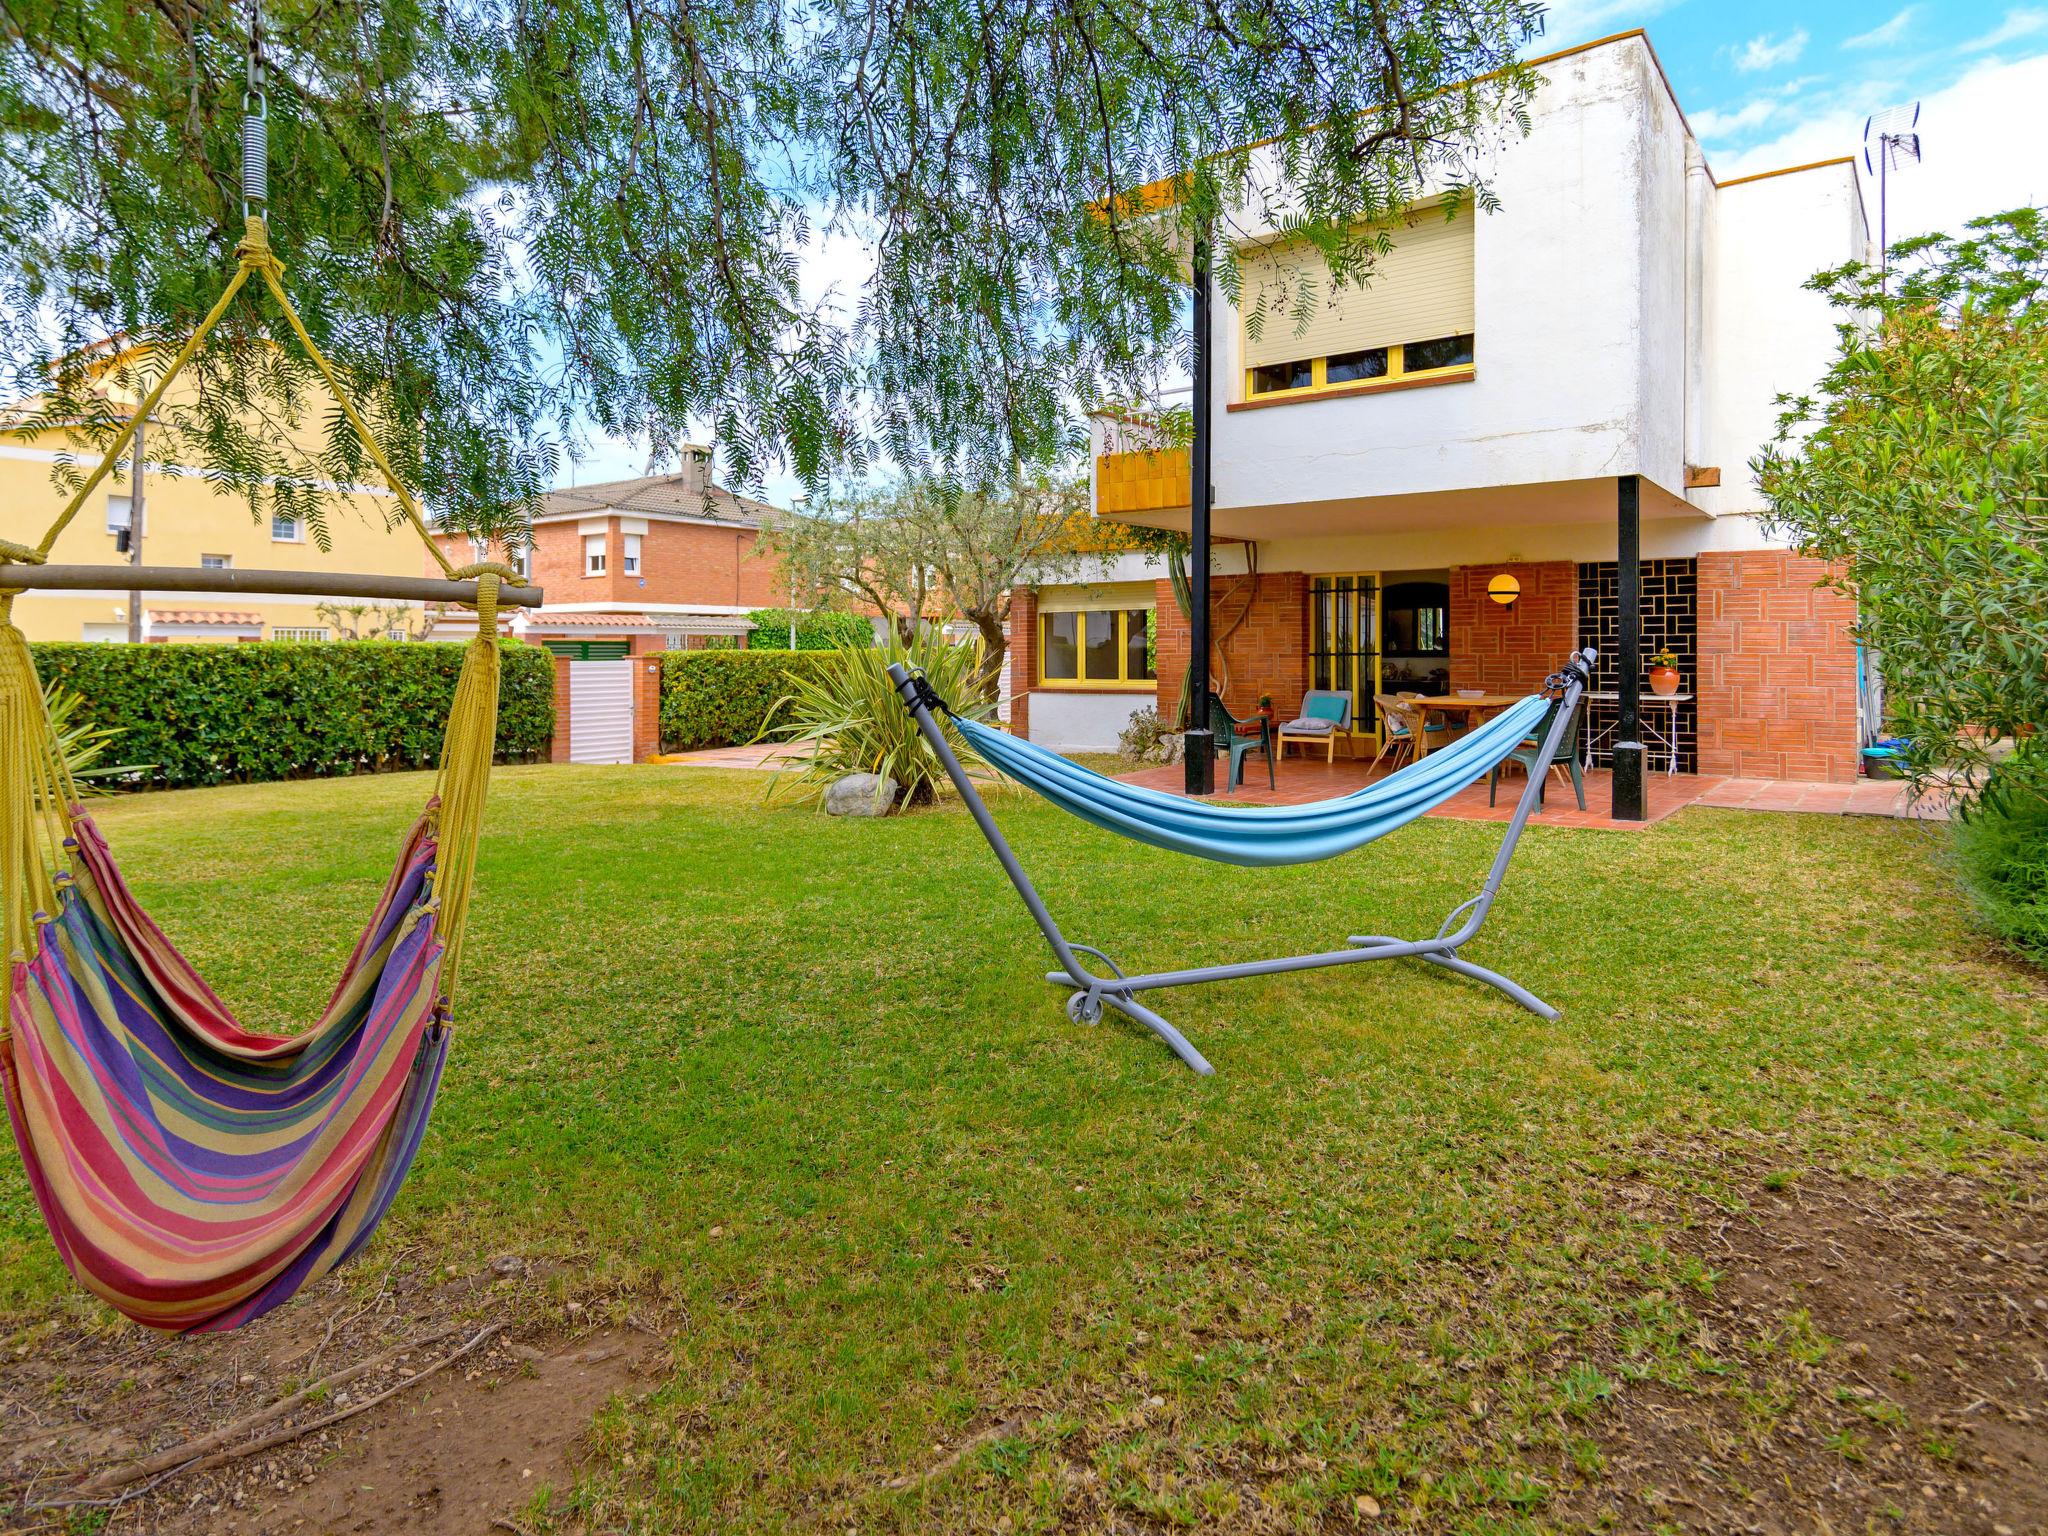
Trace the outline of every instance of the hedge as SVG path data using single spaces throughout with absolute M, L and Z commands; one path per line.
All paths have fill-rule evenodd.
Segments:
M 432 767 L 437 756 L 464 649 L 462 644 L 362 642 L 261 642 L 237 644 L 36 644 L 31 647 L 43 683 L 70 689 L 82 698 L 84 719 L 122 731 L 109 750 L 109 762 L 152 764 L 151 785 L 175 787 Z M 526 760 L 544 752 L 553 732 L 553 657 L 538 648 L 506 644 L 496 745 L 499 760 Z
M 796 642 L 793 647 L 788 646 L 792 611 L 783 607 L 752 610 L 747 616 L 757 627 L 749 638 L 749 647 L 764 649 L 793 649 L 799 651 L 811 651 L 872 647 L 877 639 L 872 621 L 857 615 L 830 611 L 795 610 Z
M 788 680 L 796 673 L 814 677 L 839 651 L 747 650 L 671 651 L 664 655 L 660 712 L 661 737 L 666 750 L 683 750 L 749 743 L 760 736 L 775 702 L 789 694 Z

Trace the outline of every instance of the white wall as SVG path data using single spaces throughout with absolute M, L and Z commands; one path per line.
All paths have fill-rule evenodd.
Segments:
M 1041 689 L 1030 694 L 1028 714 L 1028 736 L 1031 741 L 1060 751 L 1115 751 L 1119 736 L 1136 710 L 1156 707 L 1156 696 L 1149 692 L 1089 693 Z
M 1531 108 L 1532 132 L 1500 152 L 1493 183 L 1502 207 L 1475 217 L 1475 381 L 1350 398 L 1292 403 L 1220 415 L 1213 452 L 1219 505 L 1245 507 L 1583 479 L 1637 471 L 1676 491 L 1682 488 L 1680 422 L 1646 423 L 1652 409 L 1678 416 L 1683 398 L 1683 187 L 1685 130 L 1642 39 L 1634 38 L 1549 63 Z M 1242 397 L 1241 325 L 1224 307 L 1212 383 L 1219 404 Z
M 1823 375 L 1838 350 L 1836 311 L 1803 284 L 1816 273 L 1868 256 L 1869 237 L 1854 164 L 1833 164 L 1721 186 L 1714 194 L 1708 422 L 1704 461 L 1722 469 L 1722 485 L 1693 492 L 1694 503 L 1712 514 L 1756 512 L 1764 504 L 1747 464 L 1776 433 L 1777 395 L 1808 392 Z
M 1358 516 L 1363 500 L 1607 480 L 1631 472 L 1649 480 L 1645 516 L 1742 514 L 1743 548 L 1764 542 L 1748 515 L 1762 509 L 1748 462 L 1774 433 L 1776 394 L 1810 388 L 1835 353 L 1833 316 L 1802 284 L 1816 271 L 1867 255 L 1868 242 L 1853 164 L 1833 164 L 1716 187 L 1645 39 L 1634 35 L 1543 65 L 1528 135 L 1499 151 L 1492 178 L 1502 206 L 1475 224 L 1476 377 L 1471 382 L 1224 412 L 1243 397 L 1241 322 L 1221 298 L 1212 382 L 1218 407 L 1214 455 L 1217 506 L 1234 532 L 1286 542 L 1304 529 L 1303 508 L 1328 507 L 1328 526 L 1393 526 L 1397 518 Z M 1682 546 L 1720 547 L 1688 516 L 1671 536 Z M 1720 469 L 1722 486 L 1685 490 L 1687 464 Z M 1502 506 L 1501 523 L 1541 521 L 1535 517 Z M 1269 568 L 1290 568 L 1275 549 Z

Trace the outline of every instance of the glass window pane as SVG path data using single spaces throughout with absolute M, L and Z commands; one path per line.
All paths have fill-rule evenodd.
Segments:
M 1367 380 L 1382 377 L 1388 372 L 1388 348 L 1380 347 L 1330 356 L 1326 361 L 1325 379 L 1330 384 Z
M 1078 680 L 1078 645 L 1079 615 L 1072 613 L 1052 613 L 1044 616 L 1044 635 L 1042 659 L 1042 676 L 1049 680 Z
M 1117 614 L 1113 610 L 1085 613 L 1085 647 L 1084 676 L 1091 681 L 1115 681 L 1119 678 L 1118 657 Z
M 1131 681 L 1153 680 L 1154 671 L 1148 656 L 1147 625 L 1150 609 L 1132 609 L 1125 612 L 1126 638 L 1125 642 L 1126 676 Z
M 1313 381 L 1312 363 L 1309 359 L 1263 366 L 1254 370 L 1253 394 L 1262 394 L 1308 387 Z
M 1471 364 L 1474 360 L 1474 336 L 1467 334 L 1408 343 L 1404 350 L 1404 369 L 1408 372 Z

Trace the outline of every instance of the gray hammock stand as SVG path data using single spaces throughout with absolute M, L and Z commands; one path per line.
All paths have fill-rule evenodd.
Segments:
M 1493 905 L 1528 820 L 1539 804 L 1545 778 L 1593 676 L 1596 651 L 1587 647 L 1545 680 L 1542 691 L 1557 696 L 1544 727 L 1539 753 L 1479 892 L 1450 911 L 1433 938 L 1409 941 L 1382 935 L 1352 935 L 1343 949 L 1170 971 L 1126 975 L 1102 949 L 1068 941 L 1020 864 L 932 713 L 948 708 L 923 675 L 899 663 L 889 666 L 888 675 L 1049 945 L 1061 968 L 1045 974 L 1049 984 L 1069 990 L 1065 1011 L 1074 1022 L 1096 1023 L 1107 1005 L 1158 1035 L 1189 1068 L 1202 1075 L 1212 1075 L 1214 1067 L 1170 1022 L 1138 1000 L 1138 994 L 1154 990 L 1381 960 L 1415 958 L 1488 984 L 1547 1021 L 1560 1017 L 1558 1010 L 1511 979 L 1462 957 L 1458 951 L 1477 935 Z M 1110 974 L 1098 975 L 1081 962 L 1081 954 L 1101 962 Z

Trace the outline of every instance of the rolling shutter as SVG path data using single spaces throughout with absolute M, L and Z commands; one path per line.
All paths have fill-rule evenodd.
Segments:
M 1364 287 L 1354 281 L 1336 291 L 1320 253 L 1308 245 L 1277 246 L 1241 254 L 1241 313 L 1250 317 L 1263 298 L 1262 332 L 1256 341 L 1246 332 L 1245 365 L 1253 367 L 1473 332 L 1474 328 L 1473 219 L 1468 210 L 1447 222 L 1439 210 L 1424 210 L 1417 223 L 1395 232 L 1390 250 L 1376 260 Z M 1290 308 L 1298 301 L 1305 278 L 1313 281 L 1308 324 L 1298 331 Z

